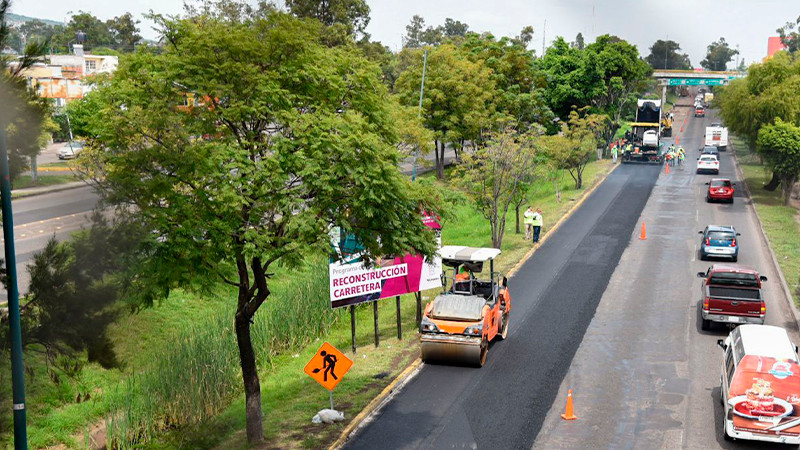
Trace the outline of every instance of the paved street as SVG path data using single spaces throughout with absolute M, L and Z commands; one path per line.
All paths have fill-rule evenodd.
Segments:
M 699 308 L 699 281 L 695 274 L 714 262 L 698 260 L 699 231 L 709 224 L 734 225 L 741 234 L 739 264 L 752 266 L 771 279 L 765 286 L 767 302 L 767 324 L 790 328 L 794 342 L 800 342 L 795 324 L 747 198 L 742 190 L 738 190 L 734 204 L 706 204 L 704 183 L 713 176 L 695 174 L 694 165 L 705 126 L 716 119 L 711 115 L 703 119 L 690 117 L 682 142 L 687 150 L 687 167 L 675 169 L 668 176 L 662 173 L 642 214 L 647 226 L 647 241 L 637 239 L 638 227 L 607 288 L 600 305 L 566 376 L 534 447 L 538 449 L 577 448 L 589 441 L 599 448 L 684 448 L 691 449 L 724 448 L 771 448 L 759 443 L 725 442 L 722 437 L 722 408 L 718 401 L 721 354 L 715 340 L 727 336 L 728 328 L 719 324 L 710 332 L 700 331 Z M 560 419 L 569 388 L 574 390 L 578 421 L 569 423 Z M 733 158 L 729 152 L 721 154 L 721 176 L 737 180 Z
M 31 260 L 35 252 L 42 249 L 49 238 L 53 236 L 61 240 L 87 223 L 90 214 L 99 199 L 90 186 L 24 198 L 13 201 L 15 244 L 17 259 L 17 271 L 21 293 L 27 291 L 29 279 L 26 267 Z M 4 289 L 0 289 L 0 302 L 6 302 L 7 295 Z

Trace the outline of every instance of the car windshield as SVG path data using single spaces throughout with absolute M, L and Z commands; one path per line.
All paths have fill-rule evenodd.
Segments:
M 713 187 L 717 188 L 722 187 L 731 187 L 731 182 L 728 180 L 712 180 L 710 186 Z

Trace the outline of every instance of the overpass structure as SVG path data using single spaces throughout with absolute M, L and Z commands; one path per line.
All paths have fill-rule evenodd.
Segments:
M 652 77 L 658 79 L 661 86 L 720 86 L 727 85 L 731 80 L 744 77 L 746 73 L 734 71 L 701 71 L 679 70 L 654 70 Z

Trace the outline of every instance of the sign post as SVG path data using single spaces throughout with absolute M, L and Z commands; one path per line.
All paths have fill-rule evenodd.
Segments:
M 348 358 L 340 351 L 326 341 L 318 350 L 305 367 L 304 372 L 325 388 L 329 390 L 330 398 L 330 409 L 334 410 L 333 391 L 341 381 L 343 377 L 353 365 L 353 361 Z

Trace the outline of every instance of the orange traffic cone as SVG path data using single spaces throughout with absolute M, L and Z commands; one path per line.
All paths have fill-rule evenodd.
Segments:
M 647 239 L 646 234 L 646 225 L 644 221 L 642 223 L 640 238 L 640 240 L 645 240 Z
M 669 161 L 667 161 L 665 165 L 665 173 L 668 174 L 670 173 L 669 166 Z
M 680 142 L 680 136 L 677 136 L 676 143 L 677 146 Z
M 565 413 L 560 416 L 565 420 L 574 420 L 578 417 L 574 415 L 573 406 L 573 397 L 572 390 L 569 388 L 568 393 L 566 408 Z

